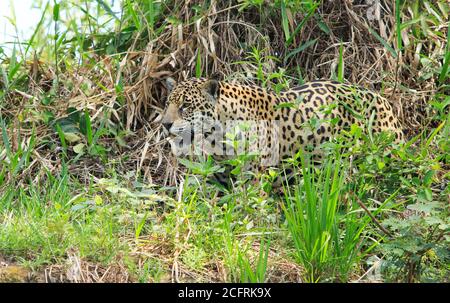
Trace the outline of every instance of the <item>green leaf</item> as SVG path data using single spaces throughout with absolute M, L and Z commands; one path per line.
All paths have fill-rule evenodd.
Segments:
M 67 144 L 65 138 L 64 133 L 59 123 L 57 123 L 55 127 L 61 142 L 62 148 L 63 146 L 63 148 L 65 152 L 67 148 Z
M 119 21 L 119 19 L 114 13 L 108 4 L 106 3 L 102 0 L 96 0 L 96 1 L 108 14 L 114 18 Z
M 291 108 L 293 108 L 295 105 L 295 103 L 291 102 L 283 102 L 281 103 L 280 103 L 274 106 L 274 109 Z
M 339 51 L 338 71 L 338 81 L 342 83 L 343 83 L 344 77 L 344 68 L 343 51 L 343 44 L 341 40 Z
M 300 32 L 304 25 L 310 18 L 313 15 L 320 4 L 320 1 L 315 3 L 314 4 L 303 19 L 302 19 L 300 23 L 296 28 L 292 34 L 286 42 L 286 47 L 293 43 L 293 38 Z
M 419 202 L 419 203 L 412 204 L 407 206 L 408 209 L 426 213 L 427 214 L 431 213 L 432 210 L 439 206 L 440 205 L 436 202 L 431 202 L 423 203 Z
M 202 74 L 202 69 L 201 64 L 202 64 L 200 51 L 199 49 L 197 53 L 196 64 L 196 68 L 195 66 L 196 74 L 196 78 L 201 78 Z
M 127 0 L 127 5 L 128 11 L 132 17 L 134 23 L 138 31 L 142 30 L 141 29 L 141 23 L 137 14 L 133 6 L 133 2 L 129 0 Z
M 448 69 L 450 62 L 450 30 L 447 30 L 447 48 L 445 56 L 444 61 L 439 77 L 439 81 L 441 84 L 445 84 L 444 83 L 448 77 Z
M 430 188 L 425 188 L 424 190 L 425 196 L 428 201 L 431 201 L 433 199 L 432 192 Z
M 79 136 L 75 133 L 68 132 L 64 132 L 64 136 L 67 141 L 71 143 L 73 143 L 81 140 L 81 137 Z
M 443 220 L 435 216 L 428 216 L 424 218 L 424 221 L 429 225 L 445 224 Z
M 86 137 L 87 139 L 88 145 L 91 146 L 93 142 L 93 133 L 90 116 L 88 110 L 86 109 L 84 113 L 84 119 L 80 119 L 80 129 Z
M 316 15 L 316 19 L 320 19 L 318 20 L 317 20 L 319 28 L 326 34 L 330 35 L 331 34 L 331 30 L 326 23 L 321 15 Z M 318 3 L 320 3 L 319 1 Z
M 42 11 L 42 14 L 40 19 L 36 27 L 35 28 L 33 33 L 27 44 L 27 46 L 24 53 L 26 58 L 26 56 L 28 53 L 29 48 L 33 46 L 34 45 L 33 43 L 36 36 L 39 32 L 40 29 L 42 25 L 46 19 L 45 19 L 47 16 L 47 10 L 49 6 L 50 2 L 51 1 L 47 1 L 47 3 L 45 7 Z
M 397 48 L 400 52 L 402 48 L 402 44 L 401 27 L 402 25 L 400 16 L 401 10 L 400 0 L 395 0 L 395 9 L 396 27 L 397 44 Z
M 435 172 L 434 170 L 429 170 L 425 175 L 423 181 L 424 185 L 428 185 L 427 186 L 431 185 L 433 176 L 434 176 Z
M 293 56 L 301 52 L 307 48 L 314 45 L 317 42 L 318 38 L 315 39 L 311 40 L 310 40 L 306 42 L 296 49 L 285 56 L 284 61 L 285 65 L 286 64 L 288 59 Z
M 74 152 L 78 154 L 80 154 L 84 153 L 84 149 L 85 145 L 84 143 L 80 143 L 78 144 L 73 147 Z
M 59 21 L 59 14 L 60 8 L 60 4 L 55 2 L 55 4 L 53 8 L 53 21 Z
M 240 166 L 236 166 L 231 172 L 231 174 L 235 175 L 239 175 L 241 173 L 242 167 Z
M 103 204 L 103 201 L 101 196 L 97 195 L 95 195 L 94 200 L 94 201 L 96 205 L 100 205 Z
M 286 1 L 282 0 L 280 4 L 281 6 L 282 25 L 282 26 L 285 36 L 286 41 L 288 41 L 290 37 L 290 34 L 288 21 L 285 2 Z
M 0 117 L 2 132 L 2 137 L 3 143 L 6 149 L 7 154 L 10 155 L 11 153 L 11 147 L 9 141 L 8 134 L 7 136 L 6 126 L 4 120 Z
M 60 125 L 59 126 L 63 132 L 67 132 L 68 133 L 70 132 L 75 133 L 79 132 L 78 129 L 77 125 L 74 122 L 70 117 L 65 117 L 60 119 L 59 119 L 54 122 L 56 128 L 56 125 Z

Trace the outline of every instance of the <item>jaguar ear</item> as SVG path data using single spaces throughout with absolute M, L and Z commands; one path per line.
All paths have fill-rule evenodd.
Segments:
M 169 76 L 166 80 L 166 86 L 169 92 L 169 93 L 173 90 L 177 83 L 175 82 L 177 81 L 170 77 Z
M 216 80 L 207 80 L 202 86 L 203 91 L 205 92 L 213 98 L 214 103 L 216 102 L 219 94 L 219 82 Z

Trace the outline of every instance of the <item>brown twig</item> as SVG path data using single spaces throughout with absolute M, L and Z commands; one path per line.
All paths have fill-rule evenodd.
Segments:
M 358 198 L 355 193 L 354 195 L 358 203 L 368 215 L 375 224 L 386 234 L 390 236 L 393 236 L 391 232 L 390 232 L 384 227 L 381 224 L 372 214 L 369 210 L 359 198 Z

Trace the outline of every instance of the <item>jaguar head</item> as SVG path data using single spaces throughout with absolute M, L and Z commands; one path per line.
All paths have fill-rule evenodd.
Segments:
M 195 79 L 191 79 L 177 84 L 173 78 L 167 78 L 166 83 L 169 93 L 164 112 L 162 117 L 161 122 L 164 127 L 169 133 L 171 138 L 177 138 L 182 141 L 184 145 L 193 142 L 195 136 L 200 135 L 205 137 L 212 127 L 218 120 L 217 114 L 215 109 L 219 95 L 219 82 L 215 80 Z

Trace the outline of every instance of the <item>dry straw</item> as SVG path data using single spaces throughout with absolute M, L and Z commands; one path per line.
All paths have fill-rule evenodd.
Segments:
M 394 1 L 322 1 L 316 12 L 316 16 L 307 20 L 288 45 L 281 24 L 281 13 L 279 9 L 265 10 L 266 2 L 260 12 L 256 6 L 242 10 L 240 4 L 233 1 L 213 1 L 202 17 L 192 21 L 194 14 L 193 5 L 203 1 L 176 1 L 173 6 L 177 11 L 167 8 L 167 15 L 176 14 L 177 19 L 184 22 L 168 26 L 143 48 L 138 33 L 118 66 L 107 56 L 90 55 L 99 63 L 93 68 L 81 66 L 74 72 L 59 74 L 59 81 L 70 85 L 62 85 L 58 93 L 60 101 L 52 104 L 51 108 L 57 119 L 67 116 L 67 107 L 75 107 L 81 112 L 88 109 L 93 122 L 96 126 L 104 110 L 108 108 L 110 123 L 123 123 L 124 128 L 129 131 L 124 146 L 119 146 L 113 139 L 101 139 L 100 143 L 112 149 L 108 160 L 117 162 L 124 171 L 138 172 L 150 182 L 162 185 L 176 185 L 180 177 L 180 169 L 161 133 L 161 125 L 156 122 L 164 107 L 167 94 L 163 79 L 169 76 L 182 80 L 196 75 L 200 59 L 202 75 L 243 82 L 261 84 L 254 76 L 257 67 L 254 63 L 230 64 L 248 57 L 245 50 L 253 46 L 263 51 L 268 56 L 263 68 L 266 74 L 278 72 L 279 68 L 294 71 L 299 67 L 305 80 L 330 78 L 338 63 L 340 46 L 343 46 L 344 80 L 384 93 L 390 101 L 398 114 L 406 132 L 410 136 L 429 125 L 431 114 L 426 105 L 437 88 L 437 79 L 431 78 L 426 81 L 419 81 L 417 76 L 425 73 L 418 56 L 421 49 L 426 49 L 430 59 L 440 58 L 445 51 L 446 34 L 416 43 L 407 29 L 402 32 L 403 51 L 396 49 L 397 59 L 370 30 L 377 32 L 382 39 L 393 46 L 396 39 Z M 50 89 L 56 76 L 54 65 L 40 61 L 37 55 L 27 64 L 30 82 L 28 91 L 12 91 L 6 97 L 6 106 L 0 110 L 3 117 L 21 117 L 14 123 L 14 131 L 9 133 L 12 148 L 16 150 L 21 143 L 26 149 L 34 125 L 37 141 L 32 157 L 34 162 L 16 180 L 28 175 L 38 180 L 44 167 L 50 171 L 61 170 L 60 150 L 47 148 L 42 143 L 46 141 L 59 142 L 57 133 L 38 119 L 37 113 L 48 109 L 37 96 Z M 102 176 L 105 169 L 99 160 L 87 157 L 83 160 L 71 165 L 69 169 L 81 179 Z M 307 14 L 286 9 L 286 25 L 292 34 Z M 311 46 L 291 56 L 284 62 L 274 58 L 283 58 L 306 42 L 318 39 Z M 118 107 L 119 95 L 115 89 L 120 74 L 122 79 L 124 103 Z M 449 28 L 447 21 L 437 26 L 431 25 L 431 30 L 444 32 Z M 405 20 L 412 19 L 411 12 L 406 10 L 403 16 Z M 290 85 L 297 84 L 294 79 Z

